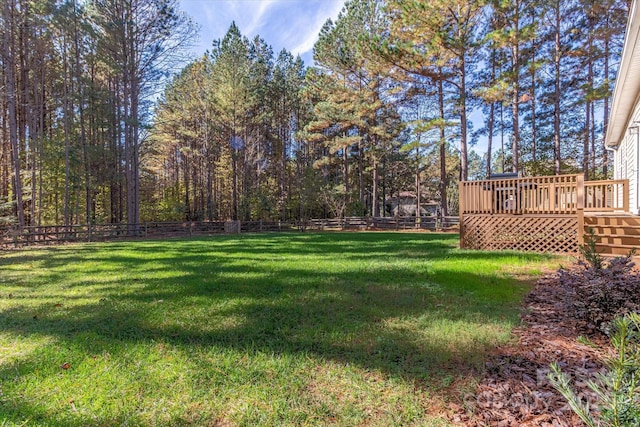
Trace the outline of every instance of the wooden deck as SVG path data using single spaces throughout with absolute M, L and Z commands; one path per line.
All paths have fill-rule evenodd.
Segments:
M 585 230 L 592 227 L 597 237 L 597 248 L 600 253 L 608 255 L 625 255 L 634 249 L 640 250 L 640 217 L 630 214 L 599 214 L 587 213 L 584 222 Z M 636 256 L 640 255 L 638 252 Z
M 577 254 L 584 241 L 585 230 L 592 226 L 598 238 L 599 248 L 603 253 L 616 254 L 626 254 L 631 248 L 640 247 L 640 218 L 630 215 L 629 210 L 628 180 L 585 181 L 582 175 L 549 176 L 460 182 L 460 223 L 461 247 L 486 250 L 497 250 L 512 249 L 524 251 Z

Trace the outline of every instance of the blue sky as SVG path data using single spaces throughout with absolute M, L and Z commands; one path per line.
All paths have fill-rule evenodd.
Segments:
M 200 27 L 200 38 L 192 48 L 194 54 L 199 55 L 210 49 L 212 41 L 223 37 L 232 22 L 235 21 L 243 35 L 252 38 L 259 34 L 273 48 L 275 56 L 283 47 L 295 55 L 300 54 L 307 65 L 312 64 L 312 51 L 321 27 L 330 18 L 335 20 L 344 4 L 344 0 L 180 0 L 181 7 Z

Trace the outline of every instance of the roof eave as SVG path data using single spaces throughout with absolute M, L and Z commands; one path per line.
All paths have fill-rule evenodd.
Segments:
M 605 146 L 610 147 L 616 147 L 624 137 L 640 94 L 640 49 L 640 11 L 636 0 L 634 0 L 629 14 L 621 63 L 619 68 L 614 91 L 610 119 L 605 138 Z

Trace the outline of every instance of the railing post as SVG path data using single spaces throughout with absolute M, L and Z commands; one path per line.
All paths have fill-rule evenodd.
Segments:
M 629 196 L 630 198 L 629 191 L 629 179 L 624 179 L 622 183 L 623 191 L 623 211 L 625 212 L 629 212 Z M 637 193 L 637 188 L 636 191 Z
M 584 246 L 584 177 L 581 175 L 577 175 L 577 204 L 576 208 L 577 220 L 577 238 L 579 246 Z

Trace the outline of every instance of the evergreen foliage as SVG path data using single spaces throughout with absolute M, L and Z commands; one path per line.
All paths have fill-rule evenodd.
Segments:
M 621 0 L 428 0 L 348 0 L 337 20 L 325 23 L 314 49 L 314 65 L 309 67 L 286 51 L 276 53 L 262 38 L 247 39 L 233 23 L 224 38 L 214 41 L 209 52 L 186 65 L 169 79 L 195 32 L 194 24 L 178 10 L 178 0 L 5 0 L 0 9 L 0 112 L 0 196 L 3 221 L 19 225 L 138 222 L 150 220 L 297 219 L 328 215 L 390 215 L 390 200 L 411 193 L 418 205 L 430 200 L 438 202 L 442 213 L 456 213 L 457 181 L 509 170 L 532 174 L 584 173 L 587 178 L 605 178 L 612 172 L 604 145 L 615 69 L 620 57 L 629 2 Z M 489 148 L 481 160 L 472 147 L 481 138 Z
M 573 410 L 587 426 L 593 427 L 600 426 L 625 427 L 637 426 L 640 418 L 640 315 L 635 312 L 613 320 L 611 342 L 617 353 L 605 361 L 606 372 L 589 381 L 589 386 L 595 393 L 597 397 L 597 407 L 593 407 L 579 397 L 571 388 L 570 379 L 561 370 L 557 363 L 552 364 L 549 379 L 554 386 L 568 401 Z

